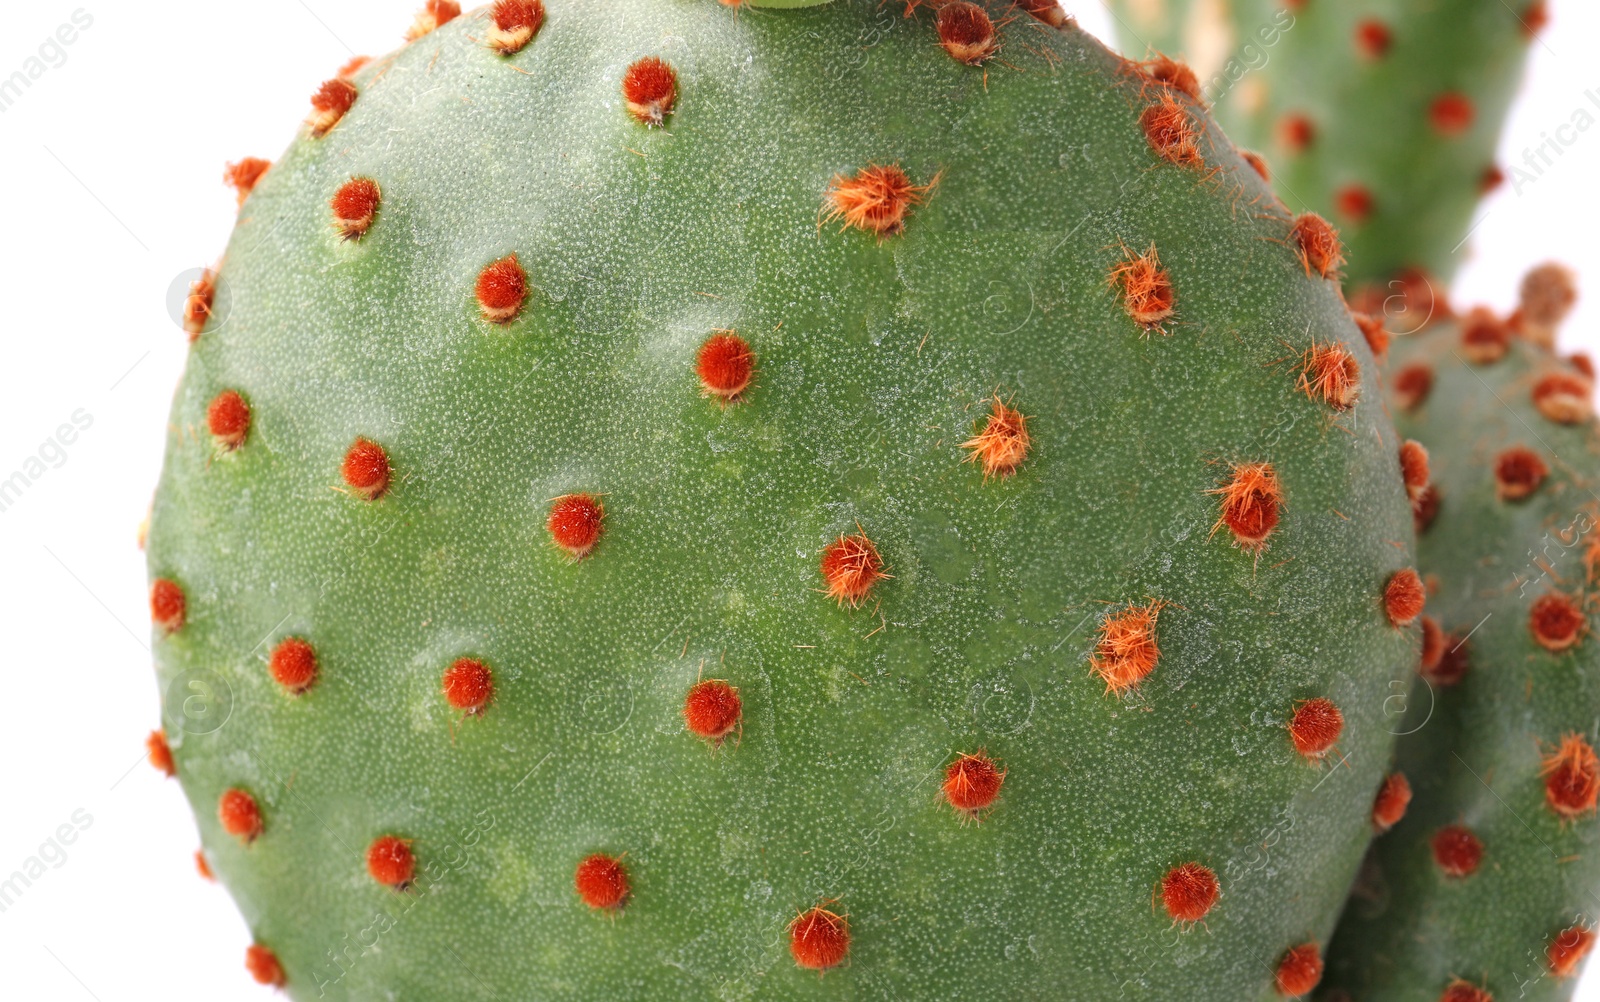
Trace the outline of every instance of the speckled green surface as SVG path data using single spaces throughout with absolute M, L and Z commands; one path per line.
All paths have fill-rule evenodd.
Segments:
M 930 19 L 864 1 L 796 11 L 732 10 L 711 2 L 627 0 L 602 6 L 553 4 L 537 40 L 509 61 L 482 49 L 470 14 L 360 73 L 357 106 L 324 140 L 298 139 L 246 202 L 221 273 L 228 313 L 200 338 L 177 396 L 149 544 L 151 570 L 188 590 L 190 623 L 155 646 L 169 736 L 212 863 L 257 936 L 282 957 L 293 997 L 441 999 L 1071 999 L 1266 998 L 1281 949 L 1327 936 L 1368 835 L 1367 810 L 1393 741 L 1383 702 L 1416 660 L 1416 635 L 1387 625 L 1379 593 L 1390 573 L 1411 563 L 1409 516 L 1371 358 L 1330 282 L 1307 278 L 1259 181 L 1214 131 L 1201 139 L 1214 179 L 1158 161 L 1139 132 L 1140 83 L 1088 36 L 1018 21 L 1005 28 L 1005 66 L 963 67 L 937 48 Z M 883 241 L 817 223 L 829 178 L 876 161 L 941 183 L 900 236 Z M 1100 617 L 1151 597 L 1163 600 L 1160 665 L 1135 696 L 1110 697 L 1087 667 Z M 1258 562 L 1217 534 L 1215 488 L 1233 461 L 1272 461 L 1285 487 L 1285 519 Z M 1172 274 L 1179 314 L 1166 337 L 1131 323 L 1106 277 L 1123 252 L 1155 242 Z M 986 482 L 959 447 L 997 390 L 1029 416 L 1034 450 L 1016 478 Z M 858 612 L 820 595 L 819 551 L 859 522 L 894 574 Z M 752 341 L 760 372 L 746 403 L 721 410 L 696 392 L 693 353 L 711 329 L 731 327 Z M 1298 355 L 1315 339 L 1348 341 L 1363 370 L 1362 402 L 1340 415 L 1296 390 Z M 823 898 L 850 915 L 850 963 L 819 978 L 788 958 L 786 922 Z M 698 675 L 730 678 L 745 701 L 742 739 L 714 754 L 681 724 L 682 694 Z M 982 747 L 1008 770 L 1000 800 L 983 824 L 963 824 L 937 797 L 944 764 Z M 618 81 L 629 61 L 649 53 L 677 67 L 680 96 L 665 129 L 647 131 L 623 112 Z M 574 490 L 605 495 L 606 532 L 590 559 L 571 564 L 545 537 L 547 500 Z M 1192 859 L 1217 871 L 1223 897 L 1202 927 L 1174 929 L 1151 895 L 1163 872 Z M 502 329 L 477 320 L 471 284 L 481 266 L 515 250 L 535 287 L 521 319 Z M 1295 700 L 1329 695 L 1347 715 L 1338 767 L 1300 760 L 1284 729 Z M 590 851 L 625 852 L 635 894 L 618 918 L 589 913 L 572 892 L 573 866 Z M 459 719 L 439 695 L 440 672 L 469 654 L 493 666 L 499 693 L 483 718 Z M 375 504 L 340 492 L 339 459 L 357 434 L 387 447 L 397 479 Z M 345 244 L 330 226 L 327 197 L 355 173 L 379 180 L 385 200 L 369 235 Z M 372 883 L 361 855 L 380 833 L 412 838 L 424 876 L 405 896 Z M 323 674 L 304 697 L 289 698 L 266 675 L 265 654 L 286 634 L 314 643 Z M 204 431 L 204 407 L 224 387 L 246 395 L 256 422 L 242 449 L 218 455 Z M 215 798 L 235 784 L 261 801 L 266 832 L 247 848 L 219 831 Z M 232 697 L 221 728 L 181 698 L 193 677 Z
M 1344 988 L 1355 1002 L 1434 1002 L 1454 975 L 1486 985 L 1496 999 L 1566 1000 L 1577 981 L 1550 976 L 1545 949 L 1561 931 L 1580 922 L 1592 927 L 1600 901 L 1600 856 L 1593 848 L 1600 831 L 1593 816 L 1565 823 L 1546 805 L 1540 760 L 1569 732 L 1600 743 L 1600 647 L 1592 634 L 1564 653 L 1552 654 L 1536 643 L 1529 629 L 1529 608 L 1552 590 L 1582 597 L 1591 588 L 1583 561 L 1600 515 L 1600 441 L 1591 422 L 1562 426 L 1541 415 L 1532 402 L 1532 387 L 1546 372 L 1576 372 L 1539 346 L 1517 341 L 1503 361 L 1471 366 L 1462 359 L 1458 326 L 1446 322 L 1395 342 L 1390 365 L 1429 364 L 1436 380 L 1428 400 L 1413 413 L 1395 411 L 1401 431 L 1429 447 L 1433 478 L 1441 496 L 1438 516 L 1419 541 L 1420 570 L 1438 580 L 1429 610 L 1447 632 L 1465 639 L 1470 668 L 1460 684 L 1437 688 L 1420 679 L 1411 695 L 1395 763 L 1411 781 L 1415 796 L 1403 822 L 1378 839 L 1330 950 L 1328 984 Z M 1503 449 L 1521 445 L 1539 453 L 1552 471 L 1535 495 L 1515 504 L 1496 498 L 1493 460 Z M 1445 877 L 1434 864 L 1428 841 L 1445 824 L 1465 824 L 1482 840 L 1485 852 L 1478 872 L 1461 880 Z
M 1348 276 L 1353 285 L 1387 280 L 1403 269 L 1420 268 L 1447 280 L 1464 259 L 1459 243 L 1466 237 L 1530 45 L 1529 0 L 1323 0 L 1291 5 L 1279 0 L 1116 0 L 1121 41 L 1128 54 L 1139 57 L 1148 45 L 1201 63 L 1202 83 L 1228 133 L 1241 145 L 1261 152 L 1270 165 L 1278 193 L 1294 211 L 1318 211 L 1341 226 L 1350 249 Z M 1472 128 L 1457 136 L 1441 136 L 1429 125 L 1429 107 L 1439 95 L 1452 92 L 1469 97 L 1477 113 Z M 1370 19 L 1388 27 L 1393 45 L 1381 59 L 1366 58 L 1356 44 L 1357 26 Z M 1297 154 L 1283 145 L 1277 129 L 1291 113 L 1310 119 L 1317 137 L 1308 150 Z M 1373 196 L 1374 210 L 1363 223 L 1340 214 L 1335 194 L 1350 184 L 1364 186 Z

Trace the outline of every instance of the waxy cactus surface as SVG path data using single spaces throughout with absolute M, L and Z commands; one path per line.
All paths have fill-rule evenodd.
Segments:
M 1369 805 L 1392 749 L 1383 705 L 1420 646 L 1407 498 L 1370 351 L 1339 297 L 1339 240 L 1322 220 L 1289 215 L 1183 89 L 1114 56 L 1058 16 L 886 9 L 871 0 L 778 11 L 686 0 L 622 0 L 525 10 L 431 13 L 437 28 L 318 90 L 311 125 L 253 185 L 213 284 L 197 290 L 192 359 L 176 398 L 149 539 L 157 661 L 171 761 L 197 813 L 208 866 L 236 897 L 254 934 L 249 972 L 301 999 L 1027 998 L 1260 1000 L 1307 992 L 1369 834 Z

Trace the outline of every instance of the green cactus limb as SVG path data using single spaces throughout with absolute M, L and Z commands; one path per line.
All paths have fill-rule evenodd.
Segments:
M 1023 998 L 1269 999 L 1280 958 L 1326 939 L 1368 837 L 1367 804 L 1392 750 L 1382 704 L 1417 655 L 1418 633 L 1386 618 L 1384 583 L 1411 563 L 1408 509 L 1372 358 L 1323 268 L 1328 247 L 1297 254 L 1289 216 L 1189 99 L 1148 139 L 1140 117 L 1173 96 L 1078 31 L 1020 19 L 998 29 L 1005 65 L 966 66 L 941 51 L 932 17 L 863 1 L 765 13 L 700 2 L 620 1 L 558 6 L 514 55 L 488 50 L 473 16 L 458 18 L 319 96 L 319 119 L 251 190 L 216 280 L 231 309 L 196 313 L 199 333 L 176 401 L 148 547 L 160 600 L 156 658 L 171 752 L 216 872 L 259 940 L 250 969 L 301 999 Z M 737 723 L 720 688 L 684 717 L 690 687 L 711 678 L 737 689 Z M 1156 143 L 1193 143 L 1201 164 L 1167 162 Z M 1026 421 L 1027 445 L 1005 427 L 997 396 Z M 629 70 L 648 55 L 676 73 L 669 100 L 659 69 Z
M 1392 398 L 1400 431 L 1427 446 L 1436 495 L 1423 506 L 1437 511 L 1419 541 L 1420 568 L 1437 587 L 1429 606 L 1440 627 L 1401 726 L 1397 764 L 1415 793 L 1404 820 L 1376 840 L 1330 950 L 1327 982 L 1357 1001 L 1438 1000 L 1456 977 L 1470 981 L 1498 999 L 1564 1000 L 1570 997 L 1600 909 L 1600 857 L 1593 852 L 1596 769 L 1591 748 L 1600 735 L 1600 647 L 1585 625 L 1592 610 L 1600 466 L 1588 375 L 1528 338 L 1511 338 L 1508 326 L 1480 310 L 1396 341 L 1391 349 Z
M 1265 155 L 1279 194 L 1294 211 L 1319 211 L 1341 225 L 1349 250 L 1348 282 L 1357 289 L 1417 269 L 1447 281 L 1462 260 L 1458 251 L 1481 195 L 1504 179 L 1494 160 L 1497 141 L 1532 40 L 1545 19 L 1543 0 L 1513 2 L 1386 0 L 1277 2 L 1258 0 L 1152 3 L 1147 0 L 1117 0 L 1123 42 L 1131 52 L 1151 47 L 1190 57 L 1219 121 L 1236 141 Z

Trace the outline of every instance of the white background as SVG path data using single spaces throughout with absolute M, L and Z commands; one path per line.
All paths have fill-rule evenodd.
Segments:
M 294 136 L 312 90 L 355 52 L 379 54 L 395 46 L 411 17 L 411 0 L 165 0 L 159 3 L 87 0 L 93 23 L 0 120 L 0 479 L 21 466 L 80 407 L 94 423 L 0 520 L 0 877 L 18 866 L 79 808 L 93 817 L 58 868 L 50 869 L 0 915 L 0 996 L 13 999 L 268 999 L 241 970 L 248 932 L 225 892 L 194 874 L 195 826 L 179 789 L 141 762 L 144 737 L 158 722 L 158 700 L 149 661 L 145 568 L 134 539 L 158 474 L 170 395 L 184 364 L 187 344 L 164 303 L 173 278 L 216 258 L 234 221 L 234 198 L 219 180 L 224 162 L 252 154 L 273 159 Z M 1594 187 L 1600 174 L 1600 128 L 1579 135 L 1554 169 L 1518 194 L 1508 185 L 1491 201 L 1469 247 L 1455 297 L 1510 308 L 1521 270 L 1548 256 L 1566 260 L 1592 280 L 1599 274 Z M 1553 0 L 1554 23 L 1534 49 L 1529 83 L 1516 108 L 1500 159 L 1509 163 L 1569 119 L 1600 81 L 1592 53 L 1600 32 L 1600 11 L 1588 0 Z M 7 2 L 0 46 L 0 79 L 18 69 L 79 8 L 75 0 Z M 1567 347 L 1600 348 L 1596 303 L 1585 300 L 1565 333 Z M 1096 2 L 1067 3 L 1089 30 L 1109 39 L 1109 18 Z M 1600 1002 L 1600 977 L 1580 998 Z

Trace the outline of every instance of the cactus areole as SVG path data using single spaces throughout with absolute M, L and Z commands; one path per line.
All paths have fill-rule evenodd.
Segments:
M 1274 999 L 1285 957 L 1316 958 L 1360 858 L 1391 743 L 1383 701 L 1416 662 L 1421 626 L 1390 621 L 1384 588 L 1410 565 L 1410 511 L 1371 353 L 1340 299 L 1323 230 L 1287 215 L 1188 93 L 1109 53 L 1047 5 L 991 14 L 993 56 L 976 65 L 947 53 L 936 13 L 860 0 L 778 11 L 687 0 L 616 1 L 427 11 L 411 44 L 320 91 L 311 123 L 247 195 L 206 312 L 177 398 L 148 542 L 164 730 L 213 872 L 238 900 L 254 938 L 250 971 L 298 999 Z M 208 406 L 228 390 L 250 417 L 207 433 Z M 1297 991 L 1321 965 L 1291 964 Z

